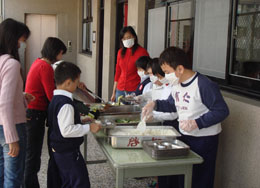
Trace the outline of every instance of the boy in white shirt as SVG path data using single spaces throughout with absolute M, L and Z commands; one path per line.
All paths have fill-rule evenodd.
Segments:
M 90 187 L 88 173 L 85 162 L 80 151 L 80 146 L 83 142 L 83 136 L 90 131 L 94 133 L 98 132 L 101 127 L 101 125 L 95 123 L 87 124 L 81 124 L 80 115 L 75 107 L 73 100 L 72 94 L 76 89 L 79 83 L 81 70 L 74 64 L 67 62 L 61 62 L 55 70 L 55 80 L 57 89 L 54 92 L 54 96 L 49 105 L 48 110 L 48 123 L 49 127 L 48 134 L 49 144 L 53 153 L 53 157 L 57 166 L 59 173 L 61 179 L 62 187 L 77 187 L 86 188 Z
M 148 103 L 143 109 L 143 115 L 147 115 L 153 110 L 167 112 L 178 112 L 179 128 L 182 135 L 180 139 L 190 146 L 191 149 L 203 157 L 204 161 L 202 164 L 193 166 L 192 188 L 213 188 L 214 184 L 215 166 L 218 144 L 218 136 L 221 131 L 221 122 L 229 115 L 229 111 L 217 85 L 206 77 L 198 73 L 188 69 L 188 61 L 186 53 L 181 49 L 174 47 L 169 47 L 162 52 L 160 56 L 160 64 L 163 71 L 165 72 L 165 76 L 170 83 L 175 86 L 173 91 L 167 100 L 158 100 Z M 172 177 L 163 177 L 159 179 L 159 187 L 165 188 L 179 185 L 183 186 L 183 179 L 173 180 Z M 167 182 L 171 182 L 168 184 L 164 184 Z

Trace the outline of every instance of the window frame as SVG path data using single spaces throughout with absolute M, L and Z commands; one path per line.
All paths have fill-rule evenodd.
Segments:
M 239 75 L 235 76 L 232 72 L 232 67 L 234 62 L 235 40 L 234 41 L 235 37 L 236 28 L 235 30 L 236 23 L 237 17 L 238 19 L 239 14 L 237 14 L 238 4 L 239 6 L 239 0 L 232 0 L 231 2 L 230 11 L 230 15 L 229 22 L 231 23 L 229 28 L 228 39 L 227 57 L 226 66 L 226 75 L 225 79 L 221 79 L 209 76 L 208 77 L 215 81 L 219 84 L 221 89 L 237 94 L 252 98 L 259 100 L 260 100 L 260 91 L 255 90 L 248 86 L 242 85 L 240 84 L 246 84 L 246 82 L 250 82 L 252 84 L 260 83 L 260 81 L 258 81 L 249 77 L 247 77 Z
M 92 55 L 92 51 L 91 46 L 92 40 L 91 36 L 92 36 L 91 26 L 93 26 L 92 6 L 92 0 L 86 0 L 86 4 L 90 3 L 88 4 L 90 5 L 85 5 L 84 0 L 82 0 L 82 39 L 81 52 L 90 55 Z M 84 42 L 84 24 L 88 25 L 87 26 L 86 31 L 86 38 Z M 86 9 L 86 18 L 84 18 L 85 10 L 84 11 L 85 7 L 83 6 L 87 6 Z M 84 48 L 83 50 L 84 43 L 86 46 L 86 51 Z

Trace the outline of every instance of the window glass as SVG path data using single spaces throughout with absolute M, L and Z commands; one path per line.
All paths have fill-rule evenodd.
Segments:
M 259 10 L 260 6 L 260 2 L 244 1 L 238 1 L 237 12 L 235 20 L 235 25 L 233 33 L 233 58 L 231 62 L 231 67 L 230 72 L 232 76 L 246 77 L 244 78 L 260 81 L 260 14 Z
M 193 28 L 192 28 L 194 20 L 193 18 L 192 7 L 192 1 L 179 1 L 174 3 L 173 3 L 168 6 L 168 18 L 167 41 L 167 47 L 171 46 L 175 46 L 184 49 L 184 51 L 188 54 L 190 62 L 190 69 L 192 66 L 192 60 L 193 48 L 192 44 Z
M 92 13 L 92 1 L 90 0 L 83 0 L 83 10 L 82 19 L 83 17 L 82 26 L 82 52 L 91 52 L 92 50 L 92 20 L 93 22 Z

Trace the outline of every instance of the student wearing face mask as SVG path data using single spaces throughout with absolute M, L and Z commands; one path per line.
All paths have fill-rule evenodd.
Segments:
M 150 57 L 146 56 L 142 56 L 137 60 L 135 64 L 136 64 L 137 72 L 141 80 L 140 84 L 137 87 L 136 92 L 135 90 L 135 95 L 138 96 L 144 94 L 148 92 L 152 89 L 152 85 L 153 85 L 151 81 L 150 80 L 149 74 L 147 73 L 146 68 L 149 61 L 151 60 Z
M 135 63 L 141 56 L 149 56 L 148 52 L 142 47 L 138 44 L 138 38 L 134 30 L 131 26 L 128 26 L 123 28 L 120 32 L 120 43 L 121 47 L 118 52 L 117 56 L 116 73 L 115 72 L 113 91 L 111 98 L 111 102 L 117 100 L 119 96 L 125 96 L 126 94 L 130 94 L 135 92 L 139 83 L 141 79 L 137 73 L 137 69 Z
M 170 84 L 175 85 L 174 89 L 167 100 L 158 100 L 148 103 L 143 109 L 143 115 L 149 114 L 153 110 L 167 112 L 178 112 L 179 130 L 182 135 L 180 139 L 188 145 L 189 145 L 192 150 L 202 156 L 205 161 L 201 164 L 193 166 L 192 187 L 195 188 L 213 188 L 214 184 L 215 166 L 218 144 L 218 136 L 221 131 L 221 122 L 228 116 L 229 112 L 228 108 L 220 92 L 218 85 L 199 73 L 187 68 L 188 66 L 187 54 L 181 49 L 174 47 L 170 47 L 163 51 L 160 56 L 160 64 L 162 69 L 165 73 L 165 77 L 169 80 Z M 183 176 L 169 176 L 167 177 L 159 177 L 159 187 L 166 188 L 175 186 L 176 187 L 183 187 L 184 181 Z
M 168 98 L 174 88 L 173 87 L 165 77 L 165 73 L 162 70 L 159 63 L 159 59 L 158 58 L 154 58 L 148 63 L 147 67 L 147 71 L 153 84 L 153 86 L 151 92 L 151 100 L 155 101 L 156 100 L 164 100 Z M 177 126 L 178 123 L 176 119 L 177 119 L 177 113 L 173 112 L 163 112 L 153 111 L 152 117 L 156 120 L 165 122 L 164 123 L 164 125 L 168 125 Z
M 33 100 L 33 96 L 28 94 L 23 94 L 23 80 L 21 74 L 21 65 L 19 61 L 20 57 L 19 58 L 18 50 L 30 35 L 30 30 L 25 24 L 9 18 L 0 23 L 0 187 L 6 187 L 14 188 L 21 187 L 23 181 L 24 167 L 26 151 L 26 104 L 32 100 Z

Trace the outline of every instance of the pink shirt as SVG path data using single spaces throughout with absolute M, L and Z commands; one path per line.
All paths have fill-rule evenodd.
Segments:
M 0 56 L 0 123 L 3 127 L 5 138 L 6 143 L 12 143 L 18 141 L 19 139 L 16 129 L 16 124 L 22 123 L 26 123 L 26 110 L 24 97 L 23 92 L 23 82 L 20 71 L 21 67 L 19 62 L 11 57 L 11 56 L 7 54 Z

